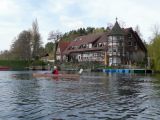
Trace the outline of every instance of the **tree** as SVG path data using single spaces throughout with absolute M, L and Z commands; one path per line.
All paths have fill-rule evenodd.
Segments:
M 136 51 L 138 52 L 133 52 L 133 55 L 131 56 L 133 61 L 135 61 L 137 63 L 142 63 L 143 62 L 145 58 L 145 54 L 141 51 Z
M 152 30 L 153 32 L 153 37 L 150 42 L 147 48 L 148 50 L 148 54 L 151 60 L 151 66 L 154 70 L 159 71 L 160 71 L 160 53 L 159 55 L 160 51 L 160 46 L 159 48 L 160 44 L 160 37 L 159 26 L 158 25 L 154 25 Z
M 11 52 L 7 50 L 3 50 L 5 51 L 1 51 L 0 54 L 0 59 L 3 60 L 7 60 L 11 59 L 12 55 L 11 57 Z
M 96 29 L 93 27 L 87 27 L 86 30 L 87 34 L 92 33 L 94 33 L 92 32 Z
M 11 52 L 13 56 L 15 59 L 26 60 L 30 60 L 31 58 L 31 44 L 30 46 L 31 40 L 31 35 L 30 31 L 22 31 L 19 35 L 17 39 L 16 38 L 11 47 Z
M 54 47 L 54 43 L 53 42 L 49 42 L 45 45 L 45 49 L 47 53 L 49 53 L 53 52 Z
M 56 61 L 57 60 L 56 57 L 56 53 L 58 46 L 58 44 L 62 36 L 62 33 L 58 31 L 52 31 L 49 33 L 48 40 L 52 40 L 52 41 L 55 45 L 56 46 L 52 48 L 54 48 L 53 52 L 54 60 Z
M 153 38 L 155 38 L 160 35 L 159 26 L 160 25 L 155 24 L 152 29 L 153 33 Z
M 39 32 L 39 29 L 37 19 L 34 21 L 33 20 L 31 33 L 32 35 L 32 39 L 31 43 L 32 47 L 32 57 L 35 58 L 39 56 L 40 56 L 40 51 L 39 50 L 42 44 L 41 40 L 41 36 Z
M 100 27 L 102 28 L 98 28 L 94 29 L 93 33 L 102 33 L 106 31 L 104 27 Z
M 80 28 L 76 31 L 78 32 L 80 36 L 85 35 L 86 35 L 86 31 L 85 28 Z

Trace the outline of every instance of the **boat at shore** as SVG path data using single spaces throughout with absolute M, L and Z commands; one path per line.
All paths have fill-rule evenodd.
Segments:
M 78 74 L 59 74 L 55 75 L 57 74 L 45 73 L 33 73 L 33 77 L 43 77 L 56 78 L 65 78 L 69 79 L 69 78 L 73 79 L 77 79 L 81 76 Z
M 10 67 L 6 66 L 0 66 L 0 71 L 6 71 L 12 69 Z

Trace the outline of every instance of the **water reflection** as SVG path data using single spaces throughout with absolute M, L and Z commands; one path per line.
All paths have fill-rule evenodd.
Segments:
M 160 107 L 159 109 L 160 101 L 160 76 L 149 76 L 130 74 L 115 74 L 93 73 L 83 73 L 79 80 L 58 79 L 58 81 L 51 78 L 32 78 L 32 71 L 6 71 L 0 73 L 0 93 L 1 97 L 0 102 L 0 119 L 27 120 L 45 120 L 64 119 L 68 120 L 73 119 L 89 119 L 93 120 L 100 119 L 123 119 L 160 119 Z

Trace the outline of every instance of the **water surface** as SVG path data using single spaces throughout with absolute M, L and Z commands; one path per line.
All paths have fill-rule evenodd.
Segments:
M 5 120 L 55 120 L 59 119 L 70 120 L 100 120 L 98 119 L 107 120 L 133 120 L 137 119 L 142 120 L 150 119 L 159 120 L 160 118 L 160 76 L 156 75 L 145 75 L 123 74 L 112 74 L 108 75 L 103 73 L 83 73 L 80 79 L 64 79 L 42 78 L 32 78 L 32 71 L 1 71 L 0 74 L 0 119 Z

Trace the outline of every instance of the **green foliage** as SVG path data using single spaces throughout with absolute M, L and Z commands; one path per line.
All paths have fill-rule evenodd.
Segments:
M 12 55 L 12 56 L 14 59 L 25 60 L 30 60 L 31 58 L 31 48 L 30 44 L 31 40 L 31 35 L 30 31 L 22 31 L 19 35 L 17 39 L 16 38 L 13 44 L 12 43 L 11 51 L 10 51 Z
M 32 59 L 32 58 L 36 59 L 34 58 L 39 58 L 45 54 L 46 52 L 44 48 L 42 47 L 41 36 L 39 32 L 38 24 L 37 20 L 35 20 L 32 25 L 32 29 L 30 30 L 23 30 L 23 31 L 19 33 L 18 37 L 14 39 L 14 40 L 9 51 L 5 51 L 1 52 L 0 57 L 1 60 L 26 60 L 28 61 Z
M 99 28 L 90 27 L 86 27 L 88 28 L 78 28 L 80 29 L 70 31 L 66 33 L 62 36 L 62 39 L 66 41 L 71 41 L 75 39 L 76 37 L 85 35 L 95 33 L 102 33 L 107 31 L 108 30 L 103 27 Z
M 31 61 L 19 60 L 0 60 L 0 66 L 7 66 L 12 68 L 13 69 L 24 69 L 29 66 L 30 62 Z
M 30 61 L 30 66 L 42 66 L 48 64 L 40 60 L 33 60 L 35 61 Z
M 110 67 L 106 67 L 99 62 L 96 61 L 92 62 L 88 62 L 90 61 L 86 62 L 80 62 L 78 63 L 74 62 L 76 63 L 70 62 L 57 63 L 55 64 L 61 67 L 61 69 L 67 69 L 65 68 L 70 69 L 74 69 L 79 70 L 80 68 L 87 69 L 101 69 L 108 68 Z
M 33 50 L 32 53 L 32 57 L 34 58 L 38 56 L 40 56 L 40 50 L 39 49 L 41 48 L 42 44 L 41 40 L 41 36 L 39 32 L 39 29 L 37 19 L 34 21 L 33 21 L 32 25 L 31 36 L 32 34 L 31 46 Z
M 54 47 L 54 43 L 53 42 L 49 42 L 45 45 L 45 49 L 47 53 L 49 53 L 53 52 Z
M 160 53 L 159 55 L 160 51 L 160 46 L 159 48 L 160 44 L 160 35 L 159 35 L 155 36 L 155 38 L 151 41 L 153 42 L 149 44 L 148 47 L 148 52 L 150 57 L 152 61 L 151 60 L 152 65 L 151 65 L 154 70 L 159 71 L 160 71 Z
M 44 66 L 48 63 L 46 63 L 40 60 L 29 61 L 23 60 L 0 60 L 0 66 L 5 66 L 9 67 L 13 70 L 22 70 L 26 69 L 30 66 Z

